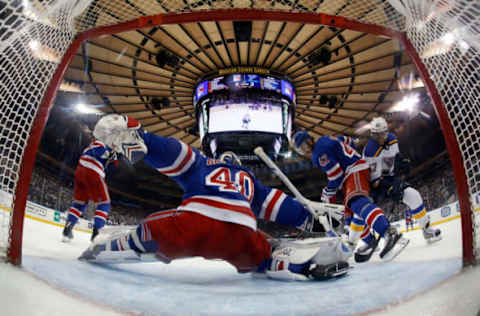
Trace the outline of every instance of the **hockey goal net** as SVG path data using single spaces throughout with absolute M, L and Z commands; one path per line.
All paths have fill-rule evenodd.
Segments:
M 24 213 L 35 156 L 53 99 L 69 64 L 82 42 L 95 37 L 164 24 L 192 23 L 204 21 L 251 20 L 292 21 L 300 23 L 320 24 L 396 38 L 401 43 L 422 76 L 432 99 L 443 130 L 454 171 L 461 208 L 464 264 L 470 264 L 479 259 L 479 217 L 477 210 L 480 185 L 480 133 L 478 129 L 480 106 L 480 82 L 479 78 L 480 58 L 480 6 L 477 1 L 457 0 L 385 0 L 381 1 L 363 0 L 229 0 L 128 0 L 0 0 L 0 226 L 0 253 L 15 264 L 20 264 Z

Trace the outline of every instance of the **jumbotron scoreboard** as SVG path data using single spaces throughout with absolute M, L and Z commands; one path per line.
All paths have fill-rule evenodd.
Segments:
M 207 154 L 215 157 L 227 150 L 232 150 L 241 156 L 243 160 L 257 160 L 252 150 L 257 146 L 262 146 L 270 155 L 280 155 L 288 150 L 288 144 L 292 132 L 293 116 L 295 108 L 295 92 L 292 84 L 287 80 L 266 74 L 244 73 L 231 73 L 199 82 L 195 89 L 193 100 L 195 106 L 200 138 L 202 142 L 202 150 Z

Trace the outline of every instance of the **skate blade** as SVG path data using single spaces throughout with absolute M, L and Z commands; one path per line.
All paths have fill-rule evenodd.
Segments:
M 428 244 L 432 244 L 437 242 L 441 240 L 442 240 L 442 235 L 440 235 L 435 237 L 434 237 L 426 240 Z
M 382 261 L 387 262 L 391 261 L 399 255 L 406 247 L 409 244 L 410 240 L 402 237 L 403 238 L 400 238 L 392 249 L 386 254 L 385 254 L 383 258 L 381 258 Z
M 350 270 L 354 268 L 352 267 L 348 267 L 344 268 L 336 272 L 331 274 L 333 278 L 334 277 L 340 277 L 348 273 L 349 271 Z

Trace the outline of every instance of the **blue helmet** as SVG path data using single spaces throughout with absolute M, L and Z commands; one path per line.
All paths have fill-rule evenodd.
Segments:
M 313 139 L 313 137 L 303 130 L 300 130 L 295 133 L 292 138 L 292 144 L 295 150 L 299 152 L 301 151 L 300 148 L 303 143 L 308 139 Z

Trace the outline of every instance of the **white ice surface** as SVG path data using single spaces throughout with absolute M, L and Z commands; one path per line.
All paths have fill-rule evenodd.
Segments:
M 55 315 L 70 316 L 113 315 L 122 313 L 148 315 L 346 315 L 372 313 L 399 315 L 476 315 L 480 308 L 480 268 L 475 268 L 461 273 L 461 248 L 460 221 L 456 220 L 440 225 L 444 235 L 443 240 L 428 246 L 418 230 L 405 234 L 412 241 L 402 254 L 391 263 L 383 263 L 376 259 L 361 265 L 354 265 L 354 269 L 344 278 L 326 282 L 283 282 L 265 279 L 256 279 L 247 274 L 239 274 L 225 262 L 204 260 L 197 258 L 175 261 L 167 265 L 160 263 L 138 263 L 132 264 L 98 265 L 81 262 L 75 259 L 89 244 L 89 234 L 75 231 L 75 238 L 71 244 L 60 243 L 61 228 L 27 219 L 25 227 L 22 270 L 0 263 L 0 315 Z

